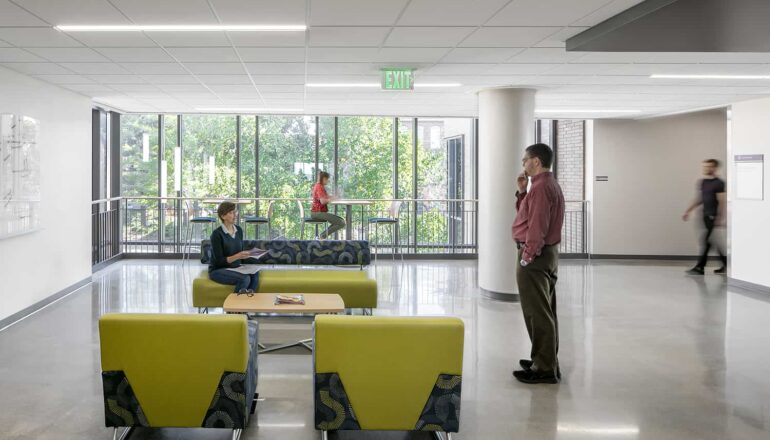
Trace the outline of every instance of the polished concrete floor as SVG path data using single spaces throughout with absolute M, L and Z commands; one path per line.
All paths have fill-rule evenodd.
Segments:
M 770 439 L 770 297 L 727 288 L 724 277 L 713 275 L 697 278 L 683 275 L 684 265 L 671 263 L 593 262 L 563 261 L 558 290 L 563 381 L 560 385 L 526 385 L 516 382 L 510 374 L 518 359 L 527 356 L 529 347 L 519 305 L 486 300 L 478 294 L 476 261 L 412 261 L 402 267 L 381 264 L 376 273 L 381 293 L 376 315 L 454 315 L 465 320 L 466 332 L 461 428 L 455 439 Z M 103 427 L 97 318 L 106 312 L 151 312 L 170 313 L 190 311 L 190 272 L 174 261 L 126 260 L 95 274 L 92 284 L 0 333 L 0 439 L 111 439 L 111 431 Z M 259 411 L 243 439 L 320 439 L 313 427 L 311 392 L 311 356 L 299 351 L 260 356 Z M 147 429 L 134 432 L 133 439 L 230 439 L 229 432 L 217 430 Z M 268 342 L 309 330 L 285 323 L 261 322 L 262 334 Z M 422 439 L 428 437 L 404 433 L 344 434 L 339 439 Z

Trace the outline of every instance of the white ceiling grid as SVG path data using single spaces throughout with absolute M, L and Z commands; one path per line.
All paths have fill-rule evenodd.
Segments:
M 195 112 L 197 107 L 232 107 L 301 109 L 305 114 L 341 114 L 431 116 L 476 116 L 478 90 L 489 87 L 516 86 L 537 88 L 537 108 L 563 110 L 559 117 L 580 116 L 569 109 L 636 109 L 643 116 L 708 107 L 764 95 L 770 90 L 770 80 L 693 80 L 648 78 L 652 73 L 699 74 L 770 74 L 770 53 L 566 53 L 564 40 L 642 1 L 638 0 L 299 0 L 13 0 L 0 0 L 0 65 L 94 98 L 98 102 L 129 112 Z M 308 25 L 307 32 L 60 32 L 52 26 L 71 24 L 229 24 Z M 307 83 L 378 83 L 381 67 L 415 67 L 417 83 L 462 83 L 461 88 L 418 88 L 412 92 L 385 92 L 375 88 L 310 88 Z M 594 116 L 617 116 L 611 113 Z

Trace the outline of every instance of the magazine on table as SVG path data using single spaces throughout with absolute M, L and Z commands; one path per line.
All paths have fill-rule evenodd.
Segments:
M 243 274 L 249 275 L 257 273 L 261 268 L 261 266 L 256 264 L 244 264 L 235 268 L 227 268 L 227 270 L 237 272 Z

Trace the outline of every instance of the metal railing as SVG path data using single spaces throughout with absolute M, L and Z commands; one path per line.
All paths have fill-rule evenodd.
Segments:
M 178 197 L 121 197 L 92 202 L 92 259 L 94 266 L 122 253 L 132 255 L 181 254 L 189 243 L 193 253 L 198 251 L 201 240 L 206 239 L 219 223 L 205 224 L 194 224 L 189 221 L 195 217 L 215 217 L 219 199 Z M 380 199 L 367 206 L 353 206 L 351 220 L 351 239 L 368 239 L 380 254 L 401 253 L 407 255 L 461 255 L 472 256 L 477 253 L 477 201 L 465 199 Z M 309 213 L 310 200 L 289 198 L 239 199 L 239 222 L 247 239 L 299 239 L 301 227 L 298 200 Z M 560 250 L 562 254 L 586 255 L 586 231 L 587 201 L 567 202 Z M 389 208 L 393 202 L 400 202 L 397 227 L 385 224 L 376 226 L 368 221 L 375 217 L 389 217 Z M 273 207 L 268 225 L 254 226 L 243 221 L 248 216 L 265 216 L 270 203 Z M 330 211 L 345 218 L 345 206 L 330 206 Z M 306 225 L 305 239 L 316 237 L 314 225 Z M 336 235 L 341 239 L 347 238 L 344 229 Z

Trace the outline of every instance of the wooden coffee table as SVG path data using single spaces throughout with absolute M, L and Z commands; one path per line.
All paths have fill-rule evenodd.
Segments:
M 275 298 L 279 293 L 256 293 L 250 295 L 233 293 L 226 298 L 222 308 L 227 313 L 266 314 L 277 314 L 284 315 L 288 314 L 307 315 L 344 313 L 345 309 L 344 303 L 340 295 L 327 293 L 301 293 L 306 301 L 304 305 L 290 304 L 275 304 Z M 312 339 L 306 339 L 290 343 L 267 347 L 260 344 L 262 348 L 258 353 L 267 353 L 296 346 L 302 346 L 312 351 Z M 297 295 L 300 293 L 280 293 L 285 295 Z

